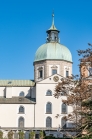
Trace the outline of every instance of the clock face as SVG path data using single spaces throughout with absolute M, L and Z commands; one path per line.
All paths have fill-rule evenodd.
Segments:
M 59 79 L 59 77 L 58 76 L 54 76 L 53 79 L 56 83 Z

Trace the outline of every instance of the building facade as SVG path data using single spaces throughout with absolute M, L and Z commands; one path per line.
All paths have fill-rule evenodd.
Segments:
M 35 54 L 35 58 L 33 63 L 34 67 L 34 81 L 28 80 L 0 80 L 0 127 L 1 129 L 4 133 L 4 137 L 7 137 L 7 132 L 11 130 L 13 130 L 14 134 L 14 138 L 18 138 L 18 134 L 17 134 L 19 130 L 24 130 L 26 138 L 28 138 L 28 135 L 31 130 L 34 130 L 37 135 L 41 129 L 45 131 L 47 135 L 52 135 L 56 137 L 58 136 L 58 135 L 57 129 L 61 128 L 69 130 L 71 127 L 71 122 L 69 121 L 66 122 L 63 117 L 68 114 L 72 112 L 72 107 L 66 105 L 62 103 L 62 99 L 66 99 L 66 97 L 64 94 L 58 99 L 55 98 L 53 94 L 54 94 L 55 86 L 61 81 L 62 77 L 66 77 L 72 74 L 72 57 L 71 53 L 67 47 L 63 45 L 60 44 L 59 33 L 60 31 L 55 27 L 54 22 L 54 15 L 52 15 L 52 24 L 50 28 L 46 31 L 47 35 L 47 39 L 45 44 L 41 45 L 37 50 Z M 59 136 L 63 138 L 63 131 L 64 133 L 63 129 Z M 60 118 L 55 118 L 56 114 L 60 114 Z

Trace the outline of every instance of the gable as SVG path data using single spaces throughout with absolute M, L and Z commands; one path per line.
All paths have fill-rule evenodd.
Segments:
M 42 83 L 47 84 L 58 84 L 56 83 L 61 82 L 61 80 L 63 77 L 62 76 L 58 74 L 53 74 L 55 75 L 50 76 L 47 78 L 41 81 L 37 82 L 37 84 L 44 84 Z

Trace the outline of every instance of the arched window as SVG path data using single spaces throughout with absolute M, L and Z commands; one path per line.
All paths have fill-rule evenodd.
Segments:
M 50 90 L 49 89 L 46 93 L 47 96 L 52 96 L 52 91 Z
M 19 108 L 19 113 L 24 113 L 24 108 L 25 107 L 21 106 Z
M 52 127 L 52 121 L 51 117 L 47 117 L 46 120 L 46 127 Z
M 66 124 L 66 119 L 63 117 L 61 120 L 61 124 L 63 129 L 65 129 L 67 127 Z
M 49 113 L 47 114 L 52 113 L 52 105 L 49 101 L 46 105 L 46 113 Z
M 67 113 L 67 106 L 64 102 L 62 105 L 62 109 L 61 112 L 63 113 Z
M 22 97 L 24 97 L 24 92 L 22 92 L 24 91 L 20 92 L 19 96 Z
M 24 126 L 24 118 L 22 117 L 20 117 L 18 123 L 18 127 L 23 128 Z

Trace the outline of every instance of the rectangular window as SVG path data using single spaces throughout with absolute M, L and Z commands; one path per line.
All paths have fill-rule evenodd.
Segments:
M 68 126 L 66 127 L 71 128 L 77 127 L 75 125 L 77 124 L 70 122 L 67 123 Z
M 69 75 L 69 71 L 66 71 L 66 77 L 70 76 Z
M 39 72 L 39 78 L 42 78 L 43 72 L 41 69 Z
M 57 74 L 57 70 L 56 69 L 52 69 L 52 75 Z

